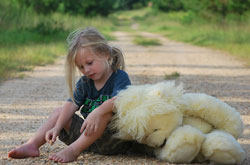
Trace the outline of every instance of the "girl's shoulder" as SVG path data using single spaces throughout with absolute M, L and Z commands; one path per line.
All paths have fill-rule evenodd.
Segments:
M 115 72 L 116 76 L 123 76 L 128 77 L 127 71 L 126 73 L 124 70 L 122 70 L 119 69 Z
M 118 70 L 114 73 L 115 77 L 114 75 L 114 80 L 120 82 L 126 82 L 130 83 L 130 79 L 128 73 L 122 70 Z
M 112 84 L 112 97 L 116 95 L 117 95 L 118 92 L 124 89 L 128 86 L 131 85 L 131 82 L 128 75 L 125 71 L 121 70 L 117 70 L 115 73 L 116 75 Z
M 118 70 L 114 72 L 114 80 L 127 80 L 125 79 L 129 80 L 129 78 L 128 73 L 123 70 Z

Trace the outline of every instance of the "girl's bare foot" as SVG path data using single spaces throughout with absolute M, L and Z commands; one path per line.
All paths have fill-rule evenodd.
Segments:
M 63 163 L 72 162 L 76 160 L 79 154 L 74 151 L 71 146 L 68 146 L 68 147 L 57 153 L 50 155 L 49 158 L 51 160 L 53 160 L 57 162 Z
M 12 150 L 8 153 L 8 157 L 13 158 L 20 159 L 30 157 L 36 157 L 40 155 L 39 150 L 40 149 L 36 148 L 38 147 L 32 144 L 26 143 Z

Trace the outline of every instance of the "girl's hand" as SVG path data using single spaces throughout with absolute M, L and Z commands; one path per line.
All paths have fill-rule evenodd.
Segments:
M 58 129 L 54 127 L 55 128 L 53 128 L 46 132 L 45 138 L 46 142 L 50 143 L 51 146 L 56 140 L 56 138 L 59 134 L 60 130 L 58 130 Z
M 101 123 L 102 118 L 102 114 L 97 111 L 101 109 L 96 108 L 98 109 L 96 109 L 90 113 L 82 125 L 81 129 L 80 130 L 81 133 L 83 133 L 83 130 L 86 136 L 89 136 L 98 131 L 99 128 Z

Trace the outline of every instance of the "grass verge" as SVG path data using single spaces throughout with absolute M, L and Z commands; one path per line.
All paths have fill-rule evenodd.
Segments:
M 146 31 L 160 34 L 174 40 L 190 43 L 195 45 L 207 47 L 219 50 L 226 52 L 231 55 L 238 59 L 242 60 L 247 66 L 250 66 L 250 30 L 250 12 L 245 14 L 241 16 L 233 15 L 228 15 L 227 17 L 223 18 L 213 15 L 209 13 L 205 13 L 202 17 L 195 14 L 191 12 L 175 12 L 167 13 L 156 11 L 150 8 L 146 8 L 127 12 L 120 12 L 116 18 L 121 21 L 125 20 L 132 23 L 127 25 L 120 28 L 131 32 L 140 31 Z M 138 29 L 135 30 L 131 28 L 131 25 L 135 23 L 138 25 Z
M 135 44 L 147 47 L 148 46 L 156 46 L 161 45 L 160 41 L 157 39 L 148 38 L 138 35 L 136 35 L 133 40 L 133 44 L 134 42 Z
M 165 80 L 172 80 L 176 79 L 180 77 L 180 73 L 176 72 L 174 72 L 170 74 L 165 74 L 164 77 Z

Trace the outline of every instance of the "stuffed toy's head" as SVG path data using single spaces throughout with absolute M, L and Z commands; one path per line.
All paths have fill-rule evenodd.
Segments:
M 174 81 L 169 83 L 160 83 L 153 85 L 130 86 L 125 90 L 120 92 L 117 97 L 115 101 L 115 115 L 114 115 L 111 127 L 115 128 L 117 131 L 116 137 L 123 139 L 130 140 L 135 140 L 140 143 L 144 143 L 154 147 L 162 145 L 165 139 L 169 136 L 171 132 L 182 124 L 183 117 L 179 109 L 177 102 L 180 100 L 183 93 L 183 90 L 181 86 L 175 86 Z

